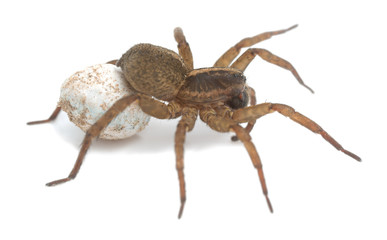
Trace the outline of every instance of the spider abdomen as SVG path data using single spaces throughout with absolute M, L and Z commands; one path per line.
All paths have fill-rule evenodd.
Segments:
M 227 68 L 206 68 L 202 69 L 197 69 L 190 72 L 187 77 L 184 84 L 180 89 L 177 96 L 178 99 L 190 103 L 196 104 L 210 103 L 222 101 L 226 101 L 236 95 L 239 95 L 245 88 L 246 77 L 241 72 L 235 69 Z
M 117 65 L 122 68 L 125 77 L 133 89 L 138 92 L 156 97 L 158 99 L 168 101 L 175 97 L 180 87 L 183 83 L 188 70 L 180 56 L 171 50 L 149 44 L 139 44 L 134 46 L 125 53 L 118 62 Z

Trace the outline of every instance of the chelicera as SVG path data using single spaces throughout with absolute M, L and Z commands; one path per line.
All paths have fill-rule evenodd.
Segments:
M 305 85 L 296 70 L 290 63 L 262 48 L 250 48 L 234 61 L 239 54 L 242 48 L 249 47 L 257 43 L 288 31 L 296 27 L 296 25 L 287 29 L 263 33 L 252 37 L 243 39 L 223 54 L 216 62 L 213 67 L 198 69 L 194 69 L 192 53 L 181 28 L 176 28 L 174 32 L 175 39 L 178 44 L 179 54 L 167 49 L 149 44 L 139 44 L 132 47 L 119 60 L 109 62 L 121 67 L 125 77 L 136 94 L 121 98 L 86 132 L 78 157 L 73 168 L 68 177 L 47 183 L 47 186 L 54 186 L 74 179 L 79 171 L 86 153 L 92 142 L 109 123 L 130 104 L 137 101 L 143 111 L 153 117 L 160 119 L 169 119 L 180 118 L 175 134 L 175 143 L 176 165 L 179 183 L 181 204 L 178 217 L 182 216 L 186 200 L 186 193 L 184 173 L 184 145 L 186 133 L 192 130 L 198 117 L 212 129 L 219 132 L 232 132 L 236 134 L 232 139 L 242 141 L 251 159 L 254 166 L 257 170 L 263 193 L 270 211 L 274 212 L 270 201 L 260 158 L 249 134 L 257 119 L 270 113 L 277 112 L 300 124 L 315 133 L 319 134 L 338 150 L 348 155 L 356 160 L 361 161 L 359 157 L 345 149 L 316 123 L 307 117 L 297 112 L 291 107 L 283 104 L 269 103 L 256 104 L 255 91 L 246 84 L 246 78 L 243 73 L 248 65 L 257 55 L 268 62 L 289 70 L 293 74 L 300 84 L 313 92 L 309 87 Z M 48 120 L 30 122 L 29 124 L 43 123 L 53 120 L 61 109 L 57 108 Z M 245 129 L 239 124 L 247 123 Z

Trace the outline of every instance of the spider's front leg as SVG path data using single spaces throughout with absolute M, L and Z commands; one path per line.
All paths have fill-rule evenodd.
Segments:
M 239 69 L 243 72 L 251 62 L 257 55 L 267 62 L 271 63 L 290 71 L 298 81 L 301 85 L 308 89 L 311 93 L 315 93 L 314 92 L 310 87 L 305 84 L 296 70 L 291 63 L 273 54 L 267 50 L 259 48 L 250 48 L 241 55 L 231 66 L 233 68 Z
M 271 113 L 275 111 L 287 117 L 305 127 L 311 131 L 320 135 L 338 150 L 344 153 L 358 161 L 361 161 L 361 158 L 349 151 L 345 149 L 332 137 L 316 123 L 312 120 L 305 116 L 297 112 L 291 107 L 283 104 L 267 103 L 256 105 L 245 108 L 236 110 L 233 114 L 232 119 L 239 123 L 246 122 L 259 118 L 267 114 Z
M 238 123 L 231 118 L 230 113 L 227 109 L 221 109 L 224 111 L 216 111 L 210 108 L 200 111 L 200 118 L 205 122 L 214 130 L 220 132 L 227 132 L 234 131 L 238 139 L 242 141 L 249 155 L 254 166 L 257 170 L 262 190 L 267 202 L 270 212 L 274 212 L 273 211 L 272 205 L 268 196 L 268 191 L 265 179 L 261 160 L 248 132 L 245 129 L 238 125 Z
M 214 65 L 214 67 L 225 67 L 229 66 L 232 61 L 237 57 L 240 52 L 242 48 L 249 47 L 256 44 L 260 42 L 268 39 L 275 35 L 282 34 L 297 27 L 297 25 L 295 25 L 291 27 L 290 28 L 276 31 L 272 31 L 259 34 L 255 36 L 243 39 L 227 51 L 218 59 Z

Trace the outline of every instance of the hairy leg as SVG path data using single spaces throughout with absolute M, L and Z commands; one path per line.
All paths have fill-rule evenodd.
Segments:
M 197 118 L 197 110 L 193 109 L 183 109 L 182 117 L 177 126 L 175 137 L 175 143 L 176 165 L 176 169 L 178 174 L 180 194 L 181 206 L 178 215 L 179 220 L 182 216 L 186 200 L 186 194 L 184 174 L 184 145 L 186 133 L 187 131 L 191 131 L 193 128 Z
M 128 106 L 139 98 L 137 97 L 139 96 L 133 95 L 131 96 L 125 97 L 115 102 L 111 108 L 94 124 L 90 127 L 86 133 L 85 137 L 83 141 L 82 146 L 77 159 L 73 168 L 68 177 L 50 182 L 45 185 L 50 186 L 54 186 L 63 183 L 67 182 L 75 178 L 78 173 L 83 162 L 85 156 L 90 146 L 93 139 L 99 136 L 99 135 L 104 128 L 121 112 Z
M 122 98 L 115 102 L 103 116 L 94 124 L 89 128 L 82 143 L 82 146 L 77 159 L 73 168 L 68 177 L 47 183 L 46 186 L 54 186 L 71 180 L 75 178 L 78 173 L 83 162 L 85 156 L 90 146 L 93 139 L 99 136 L 102 130 L 120 113 L 127 107 L 135 101 L 139 100 L 140 107 L 144 107 L 143 111 L 149 114 L 154 117 L 163 119 L 166 118 L 171 118 L 179 114 L 174 112 L 178 107 L 177 105 L 168 105 L 168 106 L 149 97 L 141 95 L 130 95 Z
M 190 69 L 188 70 L 193 70 L 193 58 L 191 50 L 187 41 L 183 33 L 182 29 L 178 27 L 179 28 L 175 28 L 174 32 L 174 36 L 176 41 L 178 44 L 178 48 L 180 56 L 182 57 L 185 63 L 185 65 Z
M 242 40 L 232 47 L 227 51 L 218 59 L 214 65 L 214 67 L 226 67 L 230 65 L 230 64 L 236 57 L 240 52 L 242 48 L 249 47 L 260 42 L 268 39 L 275 35 L 281 34 L 286 32 L 298 26 L 296 25 L 293 26 L 287 29 L 276 31 L 267 32 L 259 34 L 253 37 L 246 38 Z
M 212 109 L 205 109 L 200 112 L 200 116 L 203 121 L 207 123 L 209 127 L 210 127 L 216 131 L 221 132 L 225 132 L 234 131 L 238 139 L 242 141 L 251 159 L 255 168 L 257 169 L 263 193 L 264 193 L 268 206 L 271 212 L 274 212 L 270 201 L 268 197 L 268 192 L 265 180 L 261 161 L 254 145 L 251 141 L 251 138 L 249 134 L 245 129 L 238 125 L 236 121 L 232 120 L 229 115 L 229 110 L 228 112 L 226 108 L 221 114 L 221 111 L 216 111 Z
M 117 60 L 112 60 L 108 62 L 105 63 L 108 64 L 117 65 L 115 64 L 119 61 Z
M 251 136 L 241 127 L 238 125 L 233 125 L 232 128 L 236 134 L 238 138 L 242 141 L 252 161 L 255 168 L 257 169 L 259 178 L 261 185 L 262 190 L 267 202 L 270 212 L 274 212 L 273 211 L 272 205 L 268 196 L 268 192 L 266 183 L 263 170 L 261 161 L 257 151 L 254 145 L 251 140 Z
M 294 76 L 302 86 L 303 86 L 309 90 L 313 93 L 315 92 L 311 89 L 311 88 L 304 84 L 303 80 L 301 78 L 294 67 L 293 68 L 292 64 L 285 60 L 279 57 L 264 49 L 256 48 L 251 48 L 244 52 L 231 66 L 233 68 L 240 69 L 238 70 L 244 71 L 250 63 L 257 55 L 266 61 L 270 63 L 274 64 L 287 70 L 291 71 Z
M 27 122 L 27 125 L 32 125 L 46 123 L 50 122 L 54 120 L 55 120 L 61 109 L 61 107 L 57 107 L 52 114 L 48 119 L 44 120 L 35 121 Z M 116 64 L 118 60 L 113 60 L 106 63 L 107 64 L 111 64 L 115 65 Z
M 167 119 L 176 118 L 180 116 L 181 116 L 182 109 L 181 105 L 173 101 L 169 102 L 169 104 L 165 104 L 161 102 L 156 100 L 150 96 L 142 94 L 139 94 L 140 98 L 139 104 L 143 112 L 147 113 L 147 114 L 159 119 Z
M 46 123 L 50 122 L 54 120 L 55 120 L 59 113 L 61 109 L 61 107 L 56 107 L 56 108 L 49 118 L 45 120 L 34 121 L 28 122 L 27 121 L 27 125 L 32 125 Z
M 349 151 L 345 149 L 332 137 L 316 123 L 312 120 L 305 116 L 295 111 L 292 107 L 282 104 L 266 103 L 265 103 L 237 110 L 233 113 L 232 119 L 239 123 L 246 122 L 259 118 L 267 114 L 275 111 L 287 117 L 305 127 L 311 131 L 320 135 L 333 146 L 338 150 L 344 153 L 358 161 L 361 161 L 361 158 Z

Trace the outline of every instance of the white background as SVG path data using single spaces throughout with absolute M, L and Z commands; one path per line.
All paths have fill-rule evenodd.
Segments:
M 0 239 L 226 239 L 364 239 L 387 239 L 387 209 L 386 116 L 386 13 L 383 1 L 222 1 L 217 3 L 209 1 L 111 1 L 107 4 L 99 1 L 15 1 L 1 2 L 0 6 L 1 116 L 2 138 L 0 168 Z M 320 137 L 278 114 L 267 116 L 258 121 L 252 136 L 263 162 L 274 214 L 268 211 L 255 170 L 242 144 L 229 141 L 231 134 L 218 134 L 199 121 L 194 131 L 188 134 L 185 146 L 187 201 L 183 218 L 178 221 L 179 195 L 173 143 L 176 120 L 160 121 L 152 119 L 147 129 L 131 139 L 114 142 L 96 141 L 92 146 L 77 178 L 72 182 L 52 188 L 45 187 L 45 183 L 68 175 L 75 161 L 83 135 L 62 113 L 53 124 L 27 126 L 25 122 L 47 118 L 55 108 L 61 83 L 71 74 L 88 66 L 118 58 L 135 43 L 147 42 L 177 50 L 173 35 L 174 26 L 182 26 L 193 52 L 195 67 L 209 67 L 226 50 L 243 38 L 267 31 L 286 28 L 299 23 L 298 28 L 257 45 L 285 58 L 294 65 L 304 80 L 316 93 L 312 94 L 297 83 L 291 73 L 256 58 L 245 72 L 250 85 L 256 89 L 258 102 L 278 102 L 287 104 L 316 121 L 345 147 L 363 158 L 361 164 L 337 151 Z

